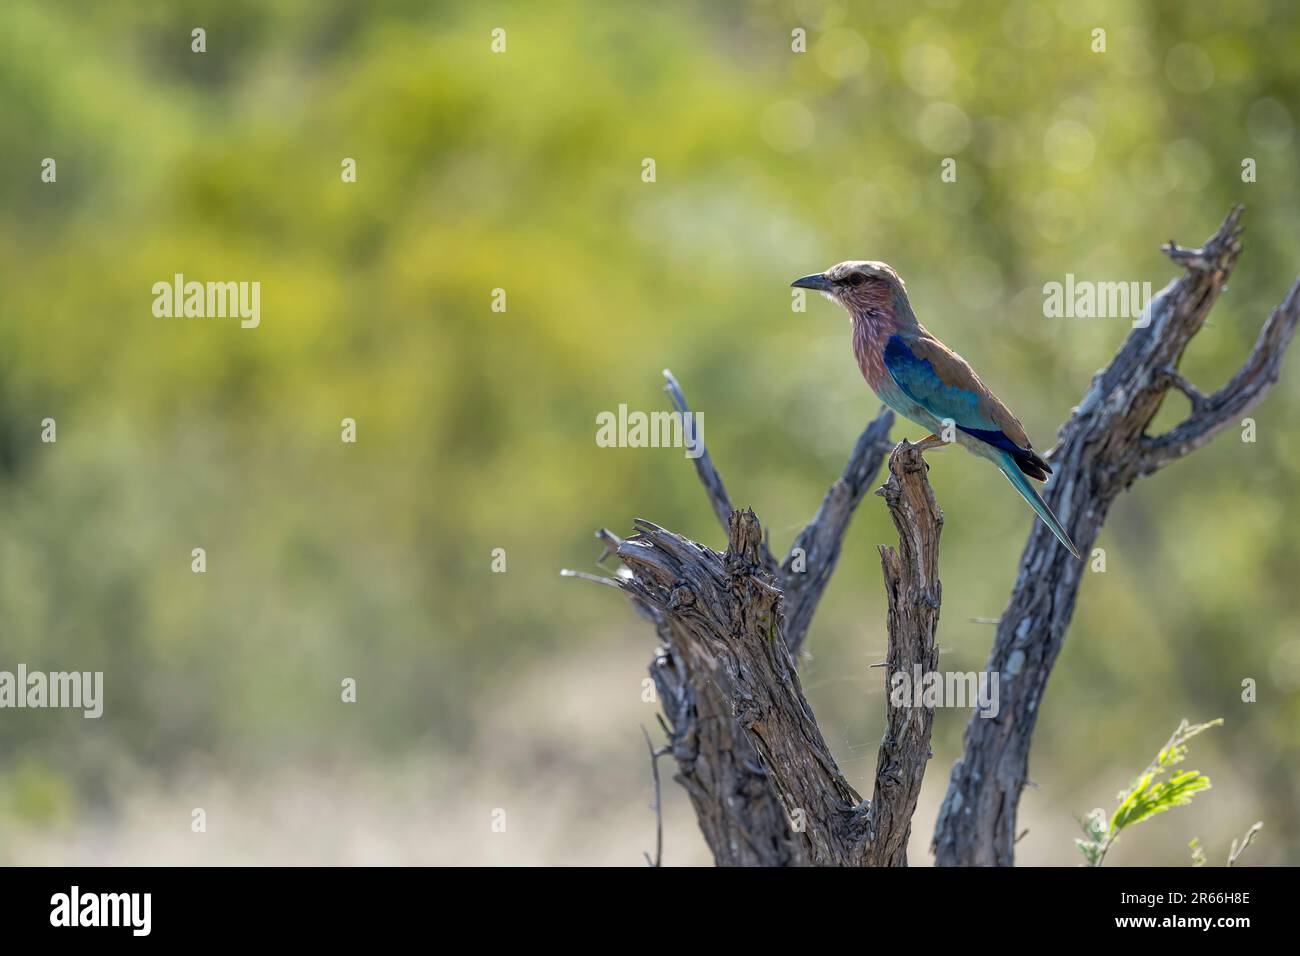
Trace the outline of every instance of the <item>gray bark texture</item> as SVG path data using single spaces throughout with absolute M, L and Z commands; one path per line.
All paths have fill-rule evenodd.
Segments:
M 696 470 L 728 539 L 720 553 L 641 519 L 627 540 L 601 530 L 607 558 L 616 555 L 623 565 L 613 577 L 563 572 L 620 589 L 655 627 L 660 643 L 649 668 L 661 700 L 670 751 L 717 865 L 762 866 L 901 866 L 930 749 L 933 711 L 895 703 L 889 694 L 891 674 L 938 670 L 935 639 L 941 601 L 938 567 L 942 520 L 920 451 L 903 440 L 889 455 L 887 483 L 879 489 L 899 535 L 898 547 L 880 547 L 887 602 L 886 720 L 871 800 L 861 799 L 837 768 L 800 684 L 796 663 L 817 606 L 836 565 L 849 522 L 889 451 L 893 415 L 884 409 L 859 438 L 845 468 L 782 562 L 776 561 L 755 512 L 735 509 L 708 452 L 695 460 Z M 1108 367 L 1098 372 L 1047 456 L 1055 472 L 1043 495 L 1085 555 L 1089 553 L 1114 499 L 1136 481 L 1190 453 L 1254 408 L 1276 380 L 1300 312 L 1300 279 L 1264 324 L 1249 358 L 1225 386 L 1206 396 L 1178 373 L 1179 359 L 1222 292 L 1240 251 L 1238 206 L 1201 249 L 1165 245 L 1164 252 L 1185 270 L 1151 303 L 1149 325 L 1134 328 Z M 938 865 L 1012 865 L 1017 814 L 1037 712 L 1072 615 L 1086 564 L 1072 558 L 1041 522 L 1035 522 L 1021 557 L 1019 574 L 996 633 L 987 669 L 1000 675 L 1000 710 L 995 718 L 972 717 L 937 820 L 932 847 Z M 1192 407 L 1185 421 L 1158 437 L 1146 431 L 1170 388 L 1186 395 Z M 687 401 L 675 379 L 665 371 L 669 398 L 690 428 Z
M 1134 482 L 1187 455 L 1254 408 L 1278 379 L 1281 363 L 1300 316 L 1300 279 L 1293 283 L 1282 304 L 1267 318 L 1243 367 L 1220 389 L 1207 397 L 1183 378 L 1177 368 L 1187 345 L 1200 329 L 1227 283 L 1240 252 L 1240 207 L 1235 208 L 1201 249 L 1183 249 L 1170 242 L 1163 251 L 1186 271 L 1162 290 L 1150 305 L 1150 324 L 1133 329 L 1108 367 L 1098 372 L 1047 456 L 1055 474 L 1043 495 L 1085 556 L 1090 553 L 1113 501 Z M 1071 619 L 1086 564 L 1073 560 L 1040 522 L 1035 522 L 1020 560 L 1020 569 L 1009 603 L 1001 616 L 987 669 L 1000 674 L 1000 710 L 996 719 L 973 718 L 967 726 L 962 757 L 954 766 L 937 824 L 932 848 L 938 865 L 1012 866 L 1019 799 L 1027 778 L 1030 746 L 1040 704 Z M 1168 432 L 1154 437 L 1147 430 L 1171 387 L 1183 392 L 1192 404 L 1188 417 Z

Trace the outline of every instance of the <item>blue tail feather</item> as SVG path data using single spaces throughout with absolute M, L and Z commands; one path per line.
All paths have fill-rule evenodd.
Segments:
M 1003 452 L 996 460 L 996 464 L 1020 495 L 1024 498 L 1052 532 L 1076 559 L 1082 560 L 1082 556 L 1059 521 L 1043 500 L 1034 486 L 1009 454 Z

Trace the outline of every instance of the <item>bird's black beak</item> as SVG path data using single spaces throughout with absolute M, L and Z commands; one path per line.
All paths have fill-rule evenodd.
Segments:
M 833 287 L 833 283 L 823 274 L 820 273 L 804 276 L 795 280 L 791 283 L 791 287 L 808 289 L 821 292 L 830 292 Z

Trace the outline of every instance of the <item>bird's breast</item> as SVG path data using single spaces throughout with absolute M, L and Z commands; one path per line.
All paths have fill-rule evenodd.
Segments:
M 884 343 L 877 324 L 864 317 L 854 314 L 852 321 L 852 344 L 856 361 L 865 379 L 879 396 L 886 384 L 892 382 L 884 365 Z

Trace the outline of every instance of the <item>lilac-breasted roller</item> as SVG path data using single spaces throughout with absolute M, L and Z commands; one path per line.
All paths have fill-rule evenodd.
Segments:
M 979 378 L 967 362 L 932 335 L 915 317 L 900 276 L 883 262 L 846 261 L 823 272 L 796 279 L 791 286 L 818 291 L 847 310 L 851 318 L 853 352 L 863 375 L 880 400 L 899 414 L 933 432 L 918 445 L 924 450 L 941 444 L 946 423 L 951 423 L 955 440 L 971 452 L 993 462 L 1066 548 L 1077 558 L 1081 557 L 1070 537 L 1028 479 L 1046 481 L 1052 469 L 1033 450 L 1021 423 Z

